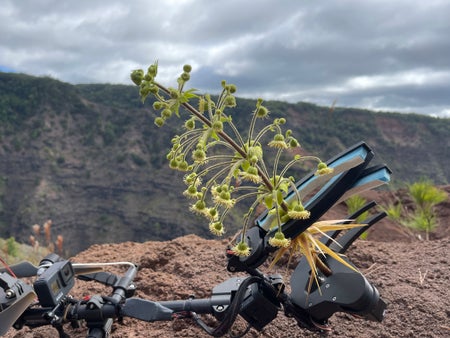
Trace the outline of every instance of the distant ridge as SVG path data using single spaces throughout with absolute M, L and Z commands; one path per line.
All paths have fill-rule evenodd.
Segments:
M 160 130 L 154 125 L 150 103 L 141 104 L 136 86 L 99 84 L 73 85 L 46 77 L 34 77 L 23 74 L 0 72 L 0 237 L 15 236 L 18 240 L 27 241 L 32 224 L 53 220 L 54 234 L 61 233 L 66 237 L 65 246 L 70 253 L 89 247 L 92 243 L 134 240 L 165 240 L 191 233 L 209 237 L 204 221 L 187 211 L 188 202 L 182 195 L 181 174 L 169 170 L 165 159 L 174 127 L 170 125 Z M 414 114 L 377 113 L 366 110 L 338 107 L 333 110 L 307 103 L 292 104 L 279 101 L 266 101 L 272 117 L 286 116 L 289 126 L 301 143 L 303 153 L 316 153 L 326 160 L 353 144 L 363 140 L 375 151 L 378 161 L 386 163 L 393 170 L 393 186 L 427 177 L 437 184 L 448 184 L 450 180 L 450 120 Z M 240 99 L 233 120 L 239 125 L 247 122 L 254 108 L 255 100 Z M 230 222 L 239 226 L 241 215 L 237 213 Z

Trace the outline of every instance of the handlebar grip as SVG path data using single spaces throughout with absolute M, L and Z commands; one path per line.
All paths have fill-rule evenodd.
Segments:
M 212 314 L 214 311 L 214 307 L 221 307 L 222 309 L 229 305 L 230 298 L 223 297 L 225 298 L 216 299 L 216 302 L 212 298 L 204 299 L 192 299 L 176 301 L 162 301 L 158 303 L 165 307 L 170 309 L 174 312 L 178 312 L 189 311 L 195 312 L 199 314 Z
M 173 314 L 179 312 L 194 312 L 200 314 L 213 314 L 225 310 L 230 302 L 229 297 L 211 297 L 213 298 L 201 299 L 193 299 L 168 301 L 154 302 L 138 298 L 129 298 L 121 308 L 120 315 L 135 318 L 146 322 L 161 321 L 169 321 L 173 319 Z

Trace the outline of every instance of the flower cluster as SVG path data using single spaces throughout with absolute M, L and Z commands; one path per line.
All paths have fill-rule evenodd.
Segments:
M 228 211 L 243 199 L 252 198 L 253 202 L 244 217 L 243 230 L 244 234 L 254 211 L 259 204 L 264 204 L 275 216 L 273 226 L 279 228 L 268 243 L 275 247 L 285 249 L 292 246 L 292 240 L 284 236 L 281 225 L 289 219 L 309 219 L 309 212 L 303 206 L 301 197 L 292 178 L 286 176 L 289 169 L 297 163 L 310 160 L 318 162 L 316 175 L 328 175 L 332 170 L 317 157 L 296 155 L 281 168 L 280 161 L 282 153 L 287 150 L 299 147 L 299 143 L 291 130 L 283 130 L 286 118 L 275 118 L 270 122 L 270 112 L 261 99 L 257 100 L 249 125 L 244 137 L 232 120 L 231 110 L 236 106 L 236 99 L 234 95 L 237 89 L 235 85 L 222 81 L 222 92 L 215 101 L 208 95 L 197 95 L 194 89 L 185 90 L 184 87 L 190 78 L 191 66 L 185 65 L 175 87 L 166 87 L 155 81 L 158 70 L 158 63 L 153 63 L 146 72 L 140 69 L 132 72 L 131 79 L 140 89 L 140 95 L 143 101 L 150 95 L 154 97 L 153 110 L 158 113 L 153 122 L 160 128 L 174 115 L 180 117 L 180 108 L 187 112 L 182 133 L 172 138 L 172 146 L 167 155 L 170 168 L 185 172 L 184 181 L 186 188 L 184 195 L 193 200 L 190 210 L 205 217 L 209 222 L 209 230 L 217 236 L 225 233 L 224 221 Z M 233 247 L 234 255 L 247 256 L 251 254 L 248 244 L 242 240 Z M 264 156 L 268 148 L 273 148 L 271 154 L 275 153 L 275 158 L 270 160 L 270 168 Z M 287 203 L 285 197 L 289 191 L 294 191 L 294 201 Z

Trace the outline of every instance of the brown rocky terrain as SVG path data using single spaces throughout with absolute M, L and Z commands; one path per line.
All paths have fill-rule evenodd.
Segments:
M 371 229 L 367 240 L 357 240 L 347 253 L 348 257 L 377 288 L 388 305 L 386 316 L 382 323 L 366 321 L 344 314 L 334 314 L 330 320 L 332 330 L 327 337 L 450 337 L 450 331 L 450 262 L 450 200 L 441 204 L 438 211 L 440 226 L 432 235 L 429 241 L 419 240 L 418 236 L 385 219 Z M 129 261 L 140 265 L 136 283 L 138 288 L 137 296 L 152 300 L 186 299 L 193 294 L 198 298 L 208 297 L 212 288 L 233 275 L 226 271 L 226 259 L 224 251 L 229 240 L 205 240 L 193 234 L 165 242 L 151 241 L 142 243 L 130 242 L 111 244 L 95 245 L 73 257 L 74 262 L 98 262 Z M 180 319 L 170 322 L 145 323 L 132 319 L 125 319 L 123 324 L 115 323 L 113 337 L 209 337 L 189 319 Z M 280 310 L 277 318 L 260 332 L 252 329 L 245 337 L 322 337 L 320 333 L 313 333 L 298 327 L 293 319 L 286 318 Z M 9 331 L 7 338 L 58 337 L 54 328 L 41 328 L 33 330 Z M 78 281 L 72 293 L 77 296 L 107 292 L 96 284 Z M 387 201 L 400 196 L 384 192 L 371 192 L 365 197 Z M 87 332 L 81 328 L 70 332 L 71 337 L 85 337 Z M 285 281 L 289 282 L 290 271 L 282 266 L 274 269 L 286 276 Z M 338 216 L 344 209 L 337 207 L 333 216 Z M 237 327 L 243 326 L 242 319 L 237 322 Z M 450 191 L 450 185 L 445 190 Z

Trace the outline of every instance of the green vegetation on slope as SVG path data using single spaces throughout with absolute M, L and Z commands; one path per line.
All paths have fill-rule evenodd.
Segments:
M 149 105 L 144 106 L 140 101 L 134 86 L 112 85 L 72 85 L 49 78 L 38 78 L 25 75 L 0 73 L 0 237 L 7 238 L 13 236 L 24 243 L 30 234 L 30 226 L 50 218 L 54 221 L 55 231 L 64 235 L 66 249 L 73 253 L 94 243 L 133 240 L 163 240 L 190 233 L 208 236 L 197 224 L 203 220 L 177 207 L 186 204 L 178 189 L 181 176 L 168 170 L 165 157 L 175 127 L 169 124 L 163 133 L 156 131 Z M 346 108 L 331 109 L 306 103 L 291 104 L 277 101 L 266 101 L 272 117 L 286 117 L 303 148 L 302 152 L 318 154 L 325 160 L 362 139 L 373 148 L 379 158 L 394 170 L 394 186 L 396 181 L 414 182 L 423 177 L 428 177 L 437 184 L 447 184 L 450 179 L 450 119 L 438 119 L 425 116 L 382 113 Z M 254 100 L 238 99 L 235 121 L 236 125 L 248 123 L 254 107 Z M 241 225 L 242 215 L 237 212 L 232 217 L 237 230 Z

